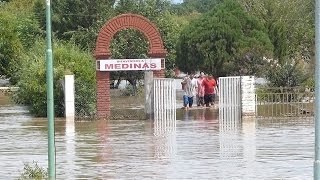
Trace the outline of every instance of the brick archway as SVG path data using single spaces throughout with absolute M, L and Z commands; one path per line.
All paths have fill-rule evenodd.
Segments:
M 106 23 L 100 30 L 97 39 L 95 52 L 95 56 L 96 60 L 105 60 L 111 58 L 110 44 L 114 35 L 119 31 L 130 28 L 138 30 L 142 32 L 147 38 L 149 42 L 149 50 L 148 54 L 150 58 L 165 58 L 167 52 L 164 47 L 159 31 L 154 24 L 144 17 L 139 15 L 133 14 L 123 14 L 113 18 Z M 96 73 L 97 98 L 97 114 L 98 118 L 108 118 L 110 115 L 110 72 L 100 71 L 97 70 Z M 162 78 L 165 76 L 164 69 L 158 71 L 154 71 L 154 76 L 157 77 Z M 164 59 L 161 65 L 164 66 Z

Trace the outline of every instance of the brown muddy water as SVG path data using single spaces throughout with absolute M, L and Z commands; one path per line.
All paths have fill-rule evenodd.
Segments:
M 240 123 L 240 126 L 230 126 L 226 129 L 224 124 L 219 123 L 217 111 L 210 109 L 199 109 L 201 110 L 177 111 L 177 121 L 173 124 L 177 126 L 169 131 L 161 130 L 162 134 L 157 133 L 158 129 L 152 121 L 124 120 L 66 123 L 65 119 L 55 119 L 56 163 L 57 179 L 246 179 L 313 179 L 314 130 L 313 119 L 258 120 Z M 0 105 L 0 179 L 17 179 L 23 169 L 25 163 L 36 161 L 43 167 L 47 167 L 47 119 L 32 118 L 25 107 L 17 106 L 7 102 Z

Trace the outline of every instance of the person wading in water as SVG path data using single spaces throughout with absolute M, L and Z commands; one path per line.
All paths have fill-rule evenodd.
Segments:
M 214 105 L 214 90 L 216 85 L 216 81 L 214 80 L 212 75 L 209 75 L 204 81 L 203 79 L 203 83 L 202 83 L 204 87 L 204 99 L 206 106 L 207 107 L 211 107 L 211 105 Z
M 197 94 L 197 106 L 204 106 L 204 88 L 203 83 L 202 85 L 204 78 L 205 80 L 204 73 L 200 73 L 199 77 L 197 81 L 197 87 L 198 85 Z
M 196 96 L 197 84 L 196 78 L 195 80 L 193 74 L 190 74 L 189 77 L 187 77 L 181 82 L 183 90 L 184 90 L 183 101 L 184 107 L 187 111 L 188 108 L 192 108 L 193 102 L 193 97 Z

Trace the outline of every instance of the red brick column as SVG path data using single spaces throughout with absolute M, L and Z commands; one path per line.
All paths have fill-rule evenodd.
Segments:
M 165 78 L 165 70 L 164 69 L 157 71 L 153 71 L 153 74 L 155 78 Z
M 153 74 L 155 78 L 165 78 L 165 59 L 166 54 L 164 53 L 155 54 L 149 53 L 149 57 L 154 58 L 163 58 L 161 62 L 161 67 L 163 67 L 164 69 L 156 71 L 153 71 Z
M 110 115 L 110 79 L 109 81 L 110 76 L 110 72 L 98 71 L 96 73 L 97 95 L 97 114 L 98 118 L 108 118 Z

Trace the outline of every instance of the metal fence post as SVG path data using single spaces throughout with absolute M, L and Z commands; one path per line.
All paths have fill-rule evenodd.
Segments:
M 56 179 L 55 174 L 56 176 L 55 159 L 55 152 L 54 121 L 54 107 L 53 86 L 53 55 L 52 51 L 51 30 L 51 0 L 46 0 L 46 39 L 47 43 L 46 62 L 46 71 L 47 93 L 47 106 L 48 128 L 48 180 L 52 180 Z
M 315 37 L 316 57 L 315 78 L 315 129 L 315 151 L 314 172 L 314 179 L 319 180 L 320 178 L 320 131 L 320 108 L 320 97 L 319 99 L 320 91 L 320 63 L 320 50 L 319 52 L 320 44 L 320 27 L 319 29 L 320 22 L 319 24 L 320 16 L 320 0 L 316 0 L 315 5 Z

